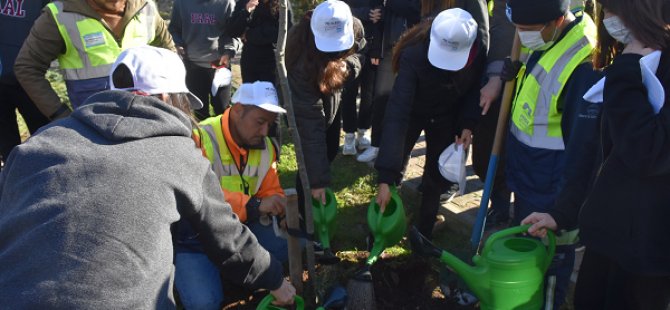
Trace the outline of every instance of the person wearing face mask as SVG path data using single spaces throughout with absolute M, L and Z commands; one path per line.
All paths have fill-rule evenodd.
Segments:
M 533 235 L 542 237 L 548 229 L 555 230 L 578 224 L 582 242 L 586 247 L 575 290 L 574 309 L 670 309 L 670 237 L 667 226 L 670 210 L 666 204 L 670 199 L 670 159 L 667 155 L 670 151 L 670 109 L 664 106 L 670 86 L 670 58 L 667 53 L 670 42 L 670 3 L 663 0 L 600 0 L 605 13 L 599 31 L 598 48 L 593 58 L 594 67 L 605 69 L 605 79 L 588 92 L 586 97 L 599 87 L 599 98 L 602 111 L 598 116 L 598 131 L 595 146 L 588 146 L 596 159 L 590 172 L 594 177 L 587 199 L 583 204 L 560 204 L 545 213 L 533 213 L 522 222 L 533 224 L 528 231 Z
M 515 193 L 513 224 L 517 224 L 532 212 L 546 212 L 554 206 L 565 184 L 564 171 L 571 169 L 574 163 L 566 161 L 566 152 L 571 148 L 579 149 L 582 136 L 588 136 L 593 130 L 577 132 L 576 125 L 580 117 L 588 118 L 589 104 L 582 99 L 584 93 L 600 78 L 593 69 L 590 58 L 595 46 L 597 28 L 589 16 L 582 13 L 576 15 L 568 10 L 571 1 L 565 0 L 507 0 L 507 16 L 515 26 L 523 46 L 529 50 L 528 57 L 517 73 L 508 65 L 503 75 L 506 79 L 517 78 L 516 90 L 513 98 L 509 133 L 506 146 L 507 166 L 505 170 L 508 188 Z M 545 298 L 547 307 L 558 309 L 565 299 L 574 263 L 574 245 L 577 233 L 573 227 L 565 227 L 567 231 L 559 236 L 556 254 L 547 274 Z

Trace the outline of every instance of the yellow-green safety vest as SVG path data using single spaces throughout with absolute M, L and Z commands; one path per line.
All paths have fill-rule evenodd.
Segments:
M 587 14 L 582 14 L 582 20 L 578 23 L 558 42 L 541 56 L 538 62 L 526 76 L 526 68 L 525 63 L 519 72 L 515 99 L 513 104 L 511 132 L 519 141 L 528 146 L 537 148 L 555 150 L 565 150 L 562 134 L 561 123 L 562 113 L 557 110 L 557 102 L 566 83 L 574 70 L 590 56 L 595 46 L 596 38 L 596 26 Z
M 269 138 L 265 137 L 265 149 L 250 149 L 248 153 L 247 163 L 241 177 L 235 162 L 229 150 L 222 130 L 221 119 L 221 115 L 209 118 L 199 123 L 201 131 L 197 130 L 193 131 L 200 139 L 201 146 L 204 150 L 223 189 L 233 192 L 245 192 L 245 187 L 243 181 L 247 183 L 248 192 L 244 194 L 251 196 L 257 193 L 264 179 L 272 164 L 272 158 L 273 146 Z M 201 134 L 202 131 L 208 134 Z
M 66 49 L 65 53 L 58 56 L 59 64 L 65 80 L 81 80 L 104 77 L 108 76 L 114 62 L 120 53 L 127 48 L 146 45 L 153 41 L 155 36 L 155 19 L 158 13 L 155 3 L 150 0 L 144 6 L 131 20 L 126 27 L 120 46 L 116 41 L 113 34 L 98 20 L 78 13 L 63 11 L 63 3 L 59 1 L 51 2 L 47 6 L 57 24 L 60 33 L 65 43 Z

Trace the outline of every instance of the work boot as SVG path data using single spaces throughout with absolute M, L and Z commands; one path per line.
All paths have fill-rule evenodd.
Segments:
M 378 154 L 378 147 L 371 146 L 368 148 L 362 153 L 357 157 L 357 161 L 362 162 L 371 162 L 375 160 Z
M 357 154 L 356 145 L 356 141 L 354 133 L 346 133 L 345 135 L 343 148 L 342 150 L 342 154 L 345 155 L 355 155 Z
M 371 143 L 370 139 L 366 136 L 367 130 L 368 129 L 358 129 L 357 133 L 356 142 L 358 150 L 364 150 L 370 147 Z

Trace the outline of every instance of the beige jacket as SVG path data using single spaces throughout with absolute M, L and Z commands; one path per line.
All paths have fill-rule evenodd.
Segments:
M 69 109 L 62 103 L 46 78 L 45 74 L 52 61 L 65 52 L 65 43 L 58 30 L 57 25 L 48 8 L 44 8 L 41 15 L 35 22 L 17 57 L 14 69 L 17 78 L 38 108 L 43 114 L 51 119 L 57 119 L 69 115 Z M 83 0 L 61 0 L 63 4 L 63 10 L 78 13 L 99 20 L 112 35 L 120 42 L 122 37 L 116 36 L 100 15 Z M 149 45 L 166 48 L 176 51 L 172 38 L 167 29 L 167 24 L 160 16 L 156 15 L 155 40 Z M 150 0 L 127 0 L 125 11 L 121 23 L 124 29 L 129 22 Z

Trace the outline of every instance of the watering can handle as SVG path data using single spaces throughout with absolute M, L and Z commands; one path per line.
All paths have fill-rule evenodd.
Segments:
M 271 302 L 275 300 L 274 296 L 272 294 L 268 294 L 266 297 L 261 300 L 256 309 L 259 310 L 263 310 L 267 309 L 271 306 L 275 307 L 277 309 L 284 309 L 272 305 Z M 295 295 L 294 300 L 296 307 L 296 309 L 301 310 L 305 309 L 304 308 L 304 302 L 303 298 L 298 295 Z
M 492 248 L 492 244 L 497 240 L 507 236 L 522 233 L 526 233 L 532 224 L 527 224 L 525 225 L 517 226 L 505 229 L 495 233 L 490 236 L 487 240 L 485 244 L 484 251 Z M 550 230 L 547 230 L 547 234 L 549 242 L 547 251 L 548 257 L 547 261 L 545 264 L 543 271 L 546 272 L 546 271 L 550 265 L 552 260 L 555 253 L 555 246 L 556 244 L 554 232 Z

